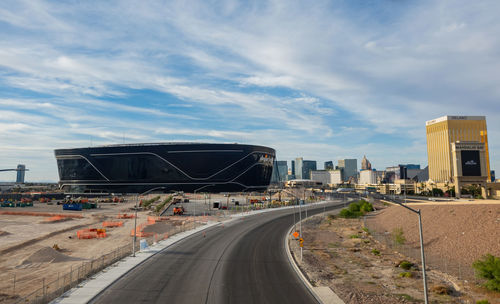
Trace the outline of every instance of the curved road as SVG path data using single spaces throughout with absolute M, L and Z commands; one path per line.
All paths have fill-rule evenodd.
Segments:
M 313 303 L 317 302 L 297 276 L 287 259 L 284 244 L 285 234 L 294 222 L 293 210 L 288 209 L 259 214 L 236 220 L 224 226 L 220 225 L 207 230 L 205 236 L 200 232 L 165 249 L 131 271 L 96 297 L 91 303 L 256 303 Z M 324 211 L 322 206 L 315 209 L 309 209 L 308 216 Z M 337 204 L 326 207 L 327 210 L 338 208 L 342 205 Z

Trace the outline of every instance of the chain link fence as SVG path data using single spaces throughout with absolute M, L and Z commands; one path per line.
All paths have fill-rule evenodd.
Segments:
M 20 296 L 16 295 L 16 284 L 20 286 L 21 278 L 14 278 L 13 283 L 13 295 L 7 299 L 0 301 L 2 304 L 21 303 L 28 303 L 39 304 L 48 303 L 54 299 L 62 295 L 69 290 L 105 268 L 126 257 L 132 255 L 132 244 L 127 244 L 97 258 L 90 260 L 86 260 L 80 263 L 71 265 L 69 272 L 62 274 L 58 274 L 56 279 L 52 276 L 49 278 L 42 278 L 37 281 L 28 282 L 34 285 L 36 289 L 28 295 L 21 294 Z M 147 237 L 137 237 L 135 252 L 139 251 L 141 239 L 146 240 L 149 246 L 156 242 L 163 240 L 171 236 L 181 232 L 194 229 L 205 224 L 209 221 L 219 221 L 234 214 L 250 212 L 256 210 L 281 207 L 268 203 L 253 205 L 231 207 L 227 210 L 217 210 L 201 211 L 202 216 L 187 219 L 179 225 L 170 227 L 167 232 L 157 233 L 153 232 L 149 233 Z
M 78 265 L 72 265 L 69 272 L 58 276 L 56 280 L 49 281 L 44 278 L 41 279 L 41 287 L 30 294 L 18 299 L 13 303 L 30 303 L 37 304 L 48 303 L 53 299 L 61 295 L 65 292 L 76 286 L 87 278 L 97 273 L 106 267 L 131 254 L 132 250 L 132 245 L 128 245 L 117 248 L 113 251 L 98 258 L 89 261 L 85 261 Z
M 384 229 L 378 225 L 372 216 L 364 216 L 364 227 L 368 228 L 372 237 L 389 248 L 403 255 L 420 262 L 421 260 L 421 256 L 420 247 L 415 247 L 399 242 L 395 239 L 394 234 L 390 232 L 382 232 Z M 444 257 L 438 256 L 425 252 L 426 269 L 435 269 L 441 272 L 443 272 L 461 279 L 474 281 L 477 280 L 474 270 L 470 264 L 461 263 L 460 261 L 454 261 Z
M 124 258 L 133 254 L 132 245 L 128 244 L 114 250 L 95 259 L 84 261 L 78 264 L 71 266 L 69 272 L 62 274 L 58 274 L 56 279 L 51 278 L 51 280 L 43 278 L 39 281 L 38 289 L 27 295 L 20 297 L 11 299 L 11 301 L 2 301 L 2 303 L 19 303 L 41 304 L 48 303 L 54 299 L 62 295 L 67 291 L 76 286 L 98 272 Z M 206 224 L 206 219 L 200 221 L 191 219 L 186 221 L 180 225 L 171 227 L 166 233 L 153 233 L 147 237 L 137 237 L 135 251 L 138 252 L 140 248 L 140 239 L 145 240 L 149 246 L 155 242 L 163 240 L 178 233 L 194 229 L 202 225 Z

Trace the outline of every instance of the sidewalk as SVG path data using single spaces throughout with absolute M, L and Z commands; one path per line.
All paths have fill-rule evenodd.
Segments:
M 229 215 L 225 221 L 219 222 L 208 222 L 206 225 L 198 227 L 192 230 L 182 232 L 174 235 L 167 239 L 161 241 L 143 250 L 137 252 L 135 257 L 129 256 L 109 266 L 97 274 L 91 277 L 49 303 L 56 304 L 75 304 L 86 303 L 103 291 L 117 280 L 136 267 L 159 252 L 188 237 L 202 231 L 221 224 L 231 222 L 235 220 L 254 215 L 278 210 L 291 209 L 298 206 L 288 206 L 285 207 L 256 210 Z M 323 202 L 315 203 L 313 206 L 325 204 L 328 202 Z

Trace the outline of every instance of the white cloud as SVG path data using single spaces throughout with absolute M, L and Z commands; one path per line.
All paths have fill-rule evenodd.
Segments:
M 321 1 L 312 3 L 282 1 L 252 2 L 227 1 L 215 3 L 185 1 L 153 2 L 138 7 L 134 1 L 62 3 L 23 1 L 7 1 L 0 4 L 0 20 L 9 28 L 0 35 L 0 86 L 4 89 L 0 97 L 0 144 L 26 151 L 27 146 L 46 147 L 87 144 L 94 133 L 96 143 L 112 143 L 120 140 L 125 132 L 129 141 L 144 141 L 184 137 L 191 140 L 252 141 L 278 147 L 287 158 L 303 154 L 320 159 L 326 155 L 345 155 L 369 152 L 364 149 L 380 149 L 374 159 L 382 163 L 405 157 L 393 153 L 393 145 L 415 148 L 406 151 L 425 164 L 425 136 L 424 121 L 447 114 L 487 114 L 492 167 L 500 168 L 500 122 L 495 119 L 500 113 L 499 69 L 500 25 L 495 14 L 500 5 L 495 1 L 457 1 L 425 1 L 417 3 L 379 1 L 376 5 L 358 7 L 352 2 Z M 164 95 L 154 100 L 134 100 L 135 91 L 150 91 Z M 329 143 L 336 140 L 349 142 L 349 146 Z M 374 137 L 382 142 L 373 146 Z M 411 154 L 415 150 L 422 155 Z

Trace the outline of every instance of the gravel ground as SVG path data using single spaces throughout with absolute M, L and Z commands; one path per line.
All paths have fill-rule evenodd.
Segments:
M 423 303 L 422 290 L 422 275 L 420 267 L 420 259 L 413 259 L 400 253 L 378 241 L 371 230 L 363 230 L 363 219 L 333 219 L 319 216 L 305 222 L 303 226 L 304 246 L 304 260 L 300 262 L 298 242 L 292 238 L 290 246 L 293 255 L 308 279 L 314 286 L 328 286 L 347 303 Z M 466 231 L 471 235 L 490 234 L 494 244 L 498 244 L 499 239 L 497 222 L 499 205 L 480 206 L 476 205 L 472 208 L 456 205 L 442 209 L 438 206 L 421 206 L 425 226 L 427 221 L 428 230 L 424 230 L 424 237 L 430 251 L 438 249 L 441 255 L 450 251 L 456 251 L 455 247 L 446 247 L 459 242 L 440 242 L 440 236 L 448 240 L 453 237 L 466 235 L 461 233 Z M 489 299 L 489 303 L 500 303 L 500 294 L 488 291 L 474 284 L 470 281 L 460 280 L 456 277 L 431 267 L 427 272 L 430 299 L 432 303 L 474 303 L 479 300 Z M 380 203 L 375 203 L 379 215 L 375 216 L 377 223 L 390 231 L 397 227 L 402 227 L 406 238 L 410 244 L 418 245 L 418 230 L 417 223 L 416 216 L 405 209 L 396 206 L 388 208 Z M 472 245 L 480 248 L 469 249 L 466 254 L 469 260 L 488 252 L 498 252 L 498 246 L 484 246 L 479 237 L 477 243 L 471 238 Z M 401 273 L 407 271 L 396 266 L 405 259 L 413 263 L 410 278 L 401 277 Z M 473 218 L 477 221 L 484 220 L 481 224 L 466 226 L 462 222 L 474 222 Z M 460 252 L 449 252 L 449 256 L 461 258 Z M 456 218 L 470 216 L 473 219 L 461 220 Z M 442 294 L 442 290 L 447 290 L 450 294 Z M 450 233 L 458 229 L 460 233 Z M 449 216 L 452 219 L 442 219 Z
M 483 205 L 475 203 L 463 204 L 444 204 L 436 203 L 432 205 L 411 204 L 410 207 L 421 209 L 425 249 L 427 255 L 440 257 L 444 260 L 470 266 L 475 260 L 488 253 L 500 257 L 500 203 L 496 205 Z M 416 248 L 419 247 L 418 220 L 417 216 L 411 212 L 399 206 L 392 206 L 383 210 L 369 223 L 369 227 L 374 228 L 379 232 L 391 232 L 396 228 L 402 228 L 407 244 Z

